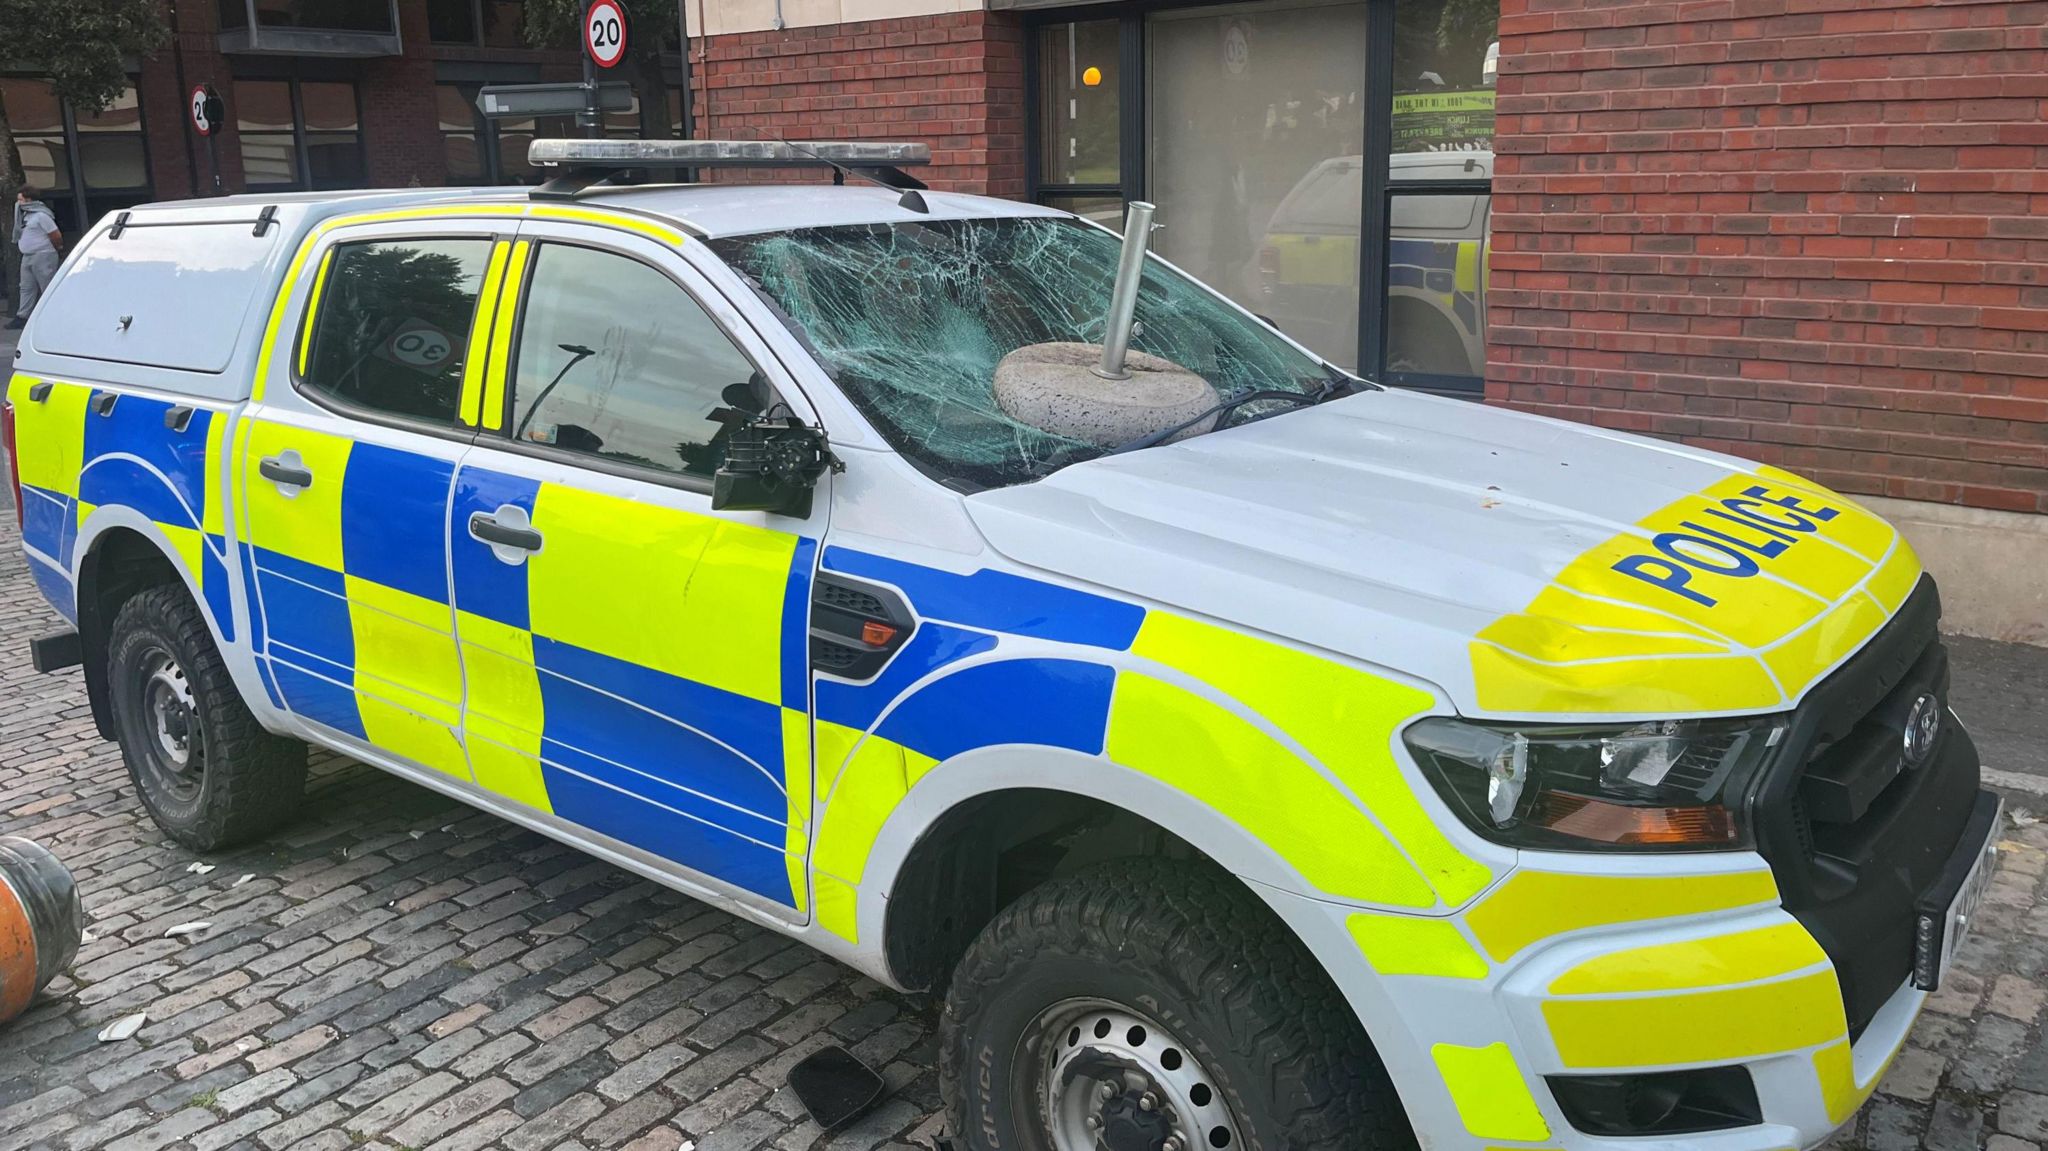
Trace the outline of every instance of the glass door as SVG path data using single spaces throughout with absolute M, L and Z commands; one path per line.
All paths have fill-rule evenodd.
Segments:
M 1367 68 L 1367 11 L 1363 1 L 1242 5 L 1159 12 L 1148 18 L 1148 169 L 1150 194 L 1160 206 L 1159 251 L 1333 362 L 1351 369 L 1357 361 L 1358 277 Z
M 1037 32 L 1038 91 L 1036 108 L 1038 124 L 1036 162 L 1038 202 L 1080 215 L 1120 231 L 1124 213 L 1123 106 L 1121 91 L 1125 82 L 1122 50 L 1123 20 L 1106 19 L 1042 25 Z

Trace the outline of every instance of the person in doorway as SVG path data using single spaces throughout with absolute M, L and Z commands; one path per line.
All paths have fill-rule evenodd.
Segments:
M 20 254 L 19 299 L 15 315 L 7 325 L 11 328 L 22 328 L 58 269 L 62 236 L 54 214 L 35 188 L 25 186 L 19 192 L 15 209 L 14 236 Z

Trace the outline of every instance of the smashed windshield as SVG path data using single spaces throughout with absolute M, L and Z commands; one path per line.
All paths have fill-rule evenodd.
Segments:
M 1100 343 L 1120 248 L 1120 238 L 1071 217 L 1011 217 L 831 227 L 733 237 L 710 242 L 715 252 L 758 285 L 892 446 L 932 475 L 967 489 L 1023 483 L 1107 449 L 1018 421 L 998 407 L 994 384 L 998 363 L 1018 348 L 1057 342 Z M 1251 390 L 1315 393 L 1339 373 L 1154 258 L 1143 275 L 1132 347 L 1198 374 L 1223 398 Z M 1232 424 L 1287 408 L 1288 403 L 1263 400 L 1234 409 L 1225 419 Z

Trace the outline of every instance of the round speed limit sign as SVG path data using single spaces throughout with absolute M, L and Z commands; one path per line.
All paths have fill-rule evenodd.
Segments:
M 210 136 L 219 126 L 216 122 L 220 109 L 220 102 L 208 85 L 198 85 L 191 91 L 189 99 L 190 118 L 194 130 L 201 136 Z
M 595 0 L 586 11 L 584 22 L 584 35 L 586 50 L 593 61 L 599 66 L 609 68 L 619 64 L 624 59 L 627 31 L 625 14 L 617 0 Z

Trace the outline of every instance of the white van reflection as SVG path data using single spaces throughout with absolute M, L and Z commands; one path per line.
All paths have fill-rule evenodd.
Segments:
M 1416 376 L 1476 377 L 1483 374 L 1486 261 L 1490 197 L 1485 195 L 1394 195 L 1390 223 L 1386 372 Z M 1357 347 L 1359 206 L 1362 193 L 1362 156 L 1328 158 L 1309 170 L 1274 210 L 1249 277 L 1249 307 L 1307 346 L 1324 348 Z M 1390 177 L 1394 183 L 1424 180 L 1490 180 L 1494 161 L 1491 151 L 1406 153 L 1393 155 Z

